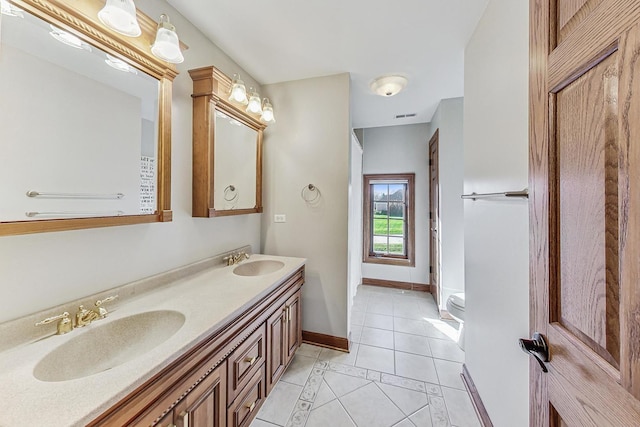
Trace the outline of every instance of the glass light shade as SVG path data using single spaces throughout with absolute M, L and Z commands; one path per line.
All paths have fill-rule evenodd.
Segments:
M 17 17 L 24 18 L 23 12 L 22 9 L 21 9 L 17 7 L 5 0 L 0 0 L 0 13 L 7 16 Z
M 393 96 L 397 94 L 405 88 L 408 82 L 407 78 L 403 76 L 397 75 L 390 75 L 388 76 L 383 76 L 376 79 L 370 84 L 370 87 L 373 92 L 381 96 L 388 97 Z
M 83 49 L 91 52 L 91 47 L 86 43 L 76 36 L 66 31 L 60 29 L 50 24 L 51 31 L 52 30 L 49 34 L 54 38 L 60 42 L 68 46 L 78 49 Z
M 262 112 L 261 99 L 259 94 L 252 88 L 250 88 L 249 95 L 248 105 L 246 111 L 252 113 L 257 114 L 261 114 Z
M 245 105 L 249 103 L 248 102 L 245 85 L 238 74 L 234 74 L 234 77 L 232 81 L 230 94 L 229 99 L 230 101 L 234 101 Z
M 155 41 L 151 48 L 152 53 L 157 57 L 167 62 L 176 64 L 185 61 L 181 51 L 178 36 L 173 25 L 169 21 L 168 15 L 161 15 Z
M 137 74 L 137 70 L 129 65 L 124 61 L 111 55 L 106 54 L 107 58 L 105 61 L 109 66 L 117 70 L 134 74 Z
M 268 98 L 263 99 L 262 109 L 262 113 L 261 120 L 262 120 L 268 123 L 274 123 L 275 121 L 274 113 L 272 104 L 269 102 Z
M 138 23 L 136 15 L 136 8 L 133 0 L 106 0 L 105 6 L 98 12 L 98 17 L 102 23 L 114 31 L 127 36 L 133 37 L 137 37 L 141 35 L 141 29 Z

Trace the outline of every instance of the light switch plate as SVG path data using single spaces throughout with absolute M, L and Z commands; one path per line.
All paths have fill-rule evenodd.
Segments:
M 286 221 L 286 215 L 284 214 L 275 214 L 274 217 L 274 222 L 277 223 L 285 223 Z

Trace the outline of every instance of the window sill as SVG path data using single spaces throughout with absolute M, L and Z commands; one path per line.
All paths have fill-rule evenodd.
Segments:
M 381 256 L 377 257 L 373 256 L 366 256 L 363 261 L 365 263 L 377 264 L 390 265 L 410 267 L 414 267 L 416 262 L 412 259 L 408 259 L 388 257 Z

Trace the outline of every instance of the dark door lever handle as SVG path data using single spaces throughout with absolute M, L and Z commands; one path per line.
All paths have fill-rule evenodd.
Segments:
M 543 372 L 548 372 L 548 370 L 544 363 L 549 361 L 549 354 L 547 342 L 542 334 L 535 332 L 533 335 L 532 339 L 519 339 L 519 343 L 522 350 L 526 353 L 533 356 L 539 364 Z

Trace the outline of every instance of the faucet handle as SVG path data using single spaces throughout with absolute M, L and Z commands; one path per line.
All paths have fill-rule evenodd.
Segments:
M 119 295 L 113 295 L 101 300 L 96 300 L 95 305 L 98 309 L 98 314 L 100 318 L 104 318 L 108 315 L 108 311 L 103 307 L 101 306 L 105 303 L 113 301 L 119 297 Z
M 35 323 L 35 326 L 39 326 L 51 323 L 57 320 L 59 320 L 57 327 L 57 334 L 60 335 L 70 332 L 73 328 L 72 320 L 69 318 L 70 314 L 66 311 L 59 315 L 47 318 L 39 322 Z

